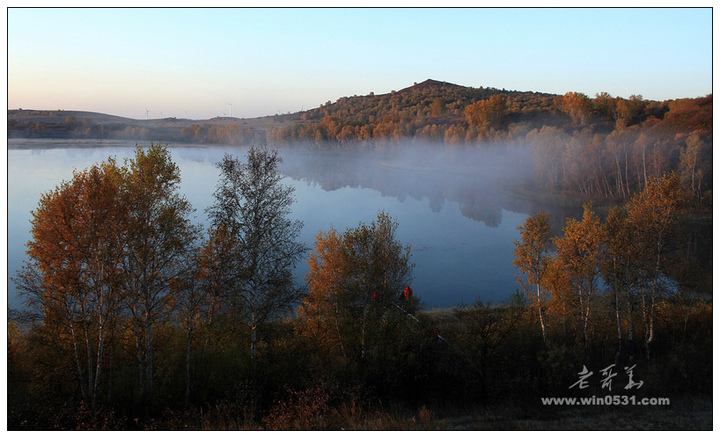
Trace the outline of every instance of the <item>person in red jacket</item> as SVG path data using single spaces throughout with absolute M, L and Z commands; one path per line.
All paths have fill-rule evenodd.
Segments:
M 412 289 L 408 286 L 406 286 L 406 287 L 402 294 L 400 298 L 405 300 L 409 300 L 412 295 Z

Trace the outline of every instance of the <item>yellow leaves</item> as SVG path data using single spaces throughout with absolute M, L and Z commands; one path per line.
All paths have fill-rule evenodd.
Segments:
M 635 195 L 627 205 L 628 221 L 637 233 L 653 240 L 661 239 L 663 235 L 676 220 L 678 215 L 682 212 L 685 205 L 685 195 L 680 186 L 680 179 L 673 173 L 649 180 L 645 190 Z
M 582 277 L 593 274 L 597 271 L 601 253 L 601 245 L 603 237 L 599 218 L 591 210 L 589 205 L 584 205 L 584 212 L 582 220 L 578 221 L 572 218 L 568 219 L 566 226 L 563 230 L 564 234 L 562 238 L 556 238 L 554 241 L 557 247 L 558 256 L 566 267 L 568 267 L 576 277 Z
M 587 122 L 592 113 L 593 106 L 591 101 L 588 96 L 582 93 L 574 92 L 568 92 L 561 98 L 560 103 L 562 110 L 570 116 L 575 124 L 583 124 Z
M 528 217 L 523 225 L 517 228 L 521 233 L 521 241 L 515 241 L 514 256 L 513 265 L 517 267 L 520 271 L 526 274 L 530 283 L 536 283 L 540 282 L 546 261 L 547 246 L 550 242 L 551 230 L 550 231 L 549 216 L 545 213 L 539 213 L 535 215 Z
M 316 237 L 315 249 L 308 257 L 309 272 L 306 277 L 306 281 L 311 291 L 316 291 L 312 299 L 316 302 L 323 302 L 327 300 L 336 282 L 340 279 L 341 271 L 345 265 L 342 260 L 341 245 L 341 237 L 335 229 L 331 228 L 328 232 L 319 231 Z
M 464 113 L 467 120 L 470 125 L 488 128 L 500 129 L 507 109 L 506 98 L 501 95 L 492 95 L 489 99 L 483 100 L 467 106 Z
M 549 259 L 542 281 L 543 286 L 549 291 L 551 296 L 550 307 L 551 312 L 556 312 L 562 315 L 564 307 L 566 312 L 571 309 L 574 302 L 572 299 L 573 294 L 573 290 L 570 277 L 558 257 Z
M 303 303 L 301 312 L 304 319 L 302 333 L 318 342 L 329 343 L 335 348 L 345 349 L 342 343 L 353 344 L 360 332 L 365 333 L 364 328 L 369 308 L 382 308 L 398 297 L 411 280 L 410 248 L 402 246 L 395 238 L 395 232 L 398 225 L 385 213 L 380 212 L 377 220 L 369 225 L 360 223 L 357 228 L 352 228 L 341 234 L 332 228 L 328 232 L 321 231 L 317 234 L 314 250 L 308 257 L 309 272 L 306 277 L 309 292 Z

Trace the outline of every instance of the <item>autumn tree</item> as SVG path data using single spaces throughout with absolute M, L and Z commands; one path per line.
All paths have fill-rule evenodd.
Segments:
M 410 261 L 410 246 L 403 246 L 396 238 L 397 223 L 382 211 L 376 220 L 369 225 L 362 223 L 356 228 L 349 229 L 341 235 L 333 229 L 318 233 L 314 251 L 307 257 L 310 270 L 306 278 L 309 292 L 303 303 L 302 311 L 310 332 L 322 340 L 334 339 L 335 345 L 346 358 L 359 348 L 360 359 L 364 361 L 367 357 L 369 324 L 387 311 L 407 312 L 413 309 L 405 309 L 399 305 L 401 295 L 411 282 L 413 265 Z
M 74 129 L 78 126 L 78 122 L 75 116 L 67 116 L 65 120 L 65 124 L 68 129 Z
M 570 332 L 570 325 L 573 321 L 572 317 L 578 307 L 577 301 L 574 296 L 574 288 L 566 271 L 562 261 L 558 255 L 548 257 L 543 278 L 543 284 L 550 297 L 548 301 L 547 312 L 551 319 L 557 321 L 556 327 L 562 327 L 562 331 L 563 339 L 567 339 Z
M 571 139 L 563 130 L 550 126 L 544 126 L 541 130 L 533 129 L 528 133 L 526 138 L 532 149 L 535 177 L 539 184 L 551 190 L 557 189 L 561 180 L 564 179 L 565 171 L 563 159 L 567 146 Z
M 348 357 L 346 336 L 347 336 L 345 309 L 349 306 L 349 296 L 343 285 L 347 274 L 342 252 L 343 246 L 343 236 L 333 228 L 327 231 L 319 231 L 316 237 L 314 250 L 308 256 L 309 273 L 306 278 L 309 294 L 304 300 L 301 310 L 304 317 L 303 329 L 307 335 L 317 340 L 319 349 L 323 351 L 330 351 L 337 348 L 344 358 Z
M 105 349 L 108 337 L 118 321 L 124 244 L 123 221 L 128 212 L 127 205 L 117 202 L 121 195 L 122 173 L 113 159 L 80 172 L 74 172 L 72 180 L 64 182 L 51 192 L 42 195 L 38 208 L 33 213 L 31 233 L 32 238 L 27 244 L 30 261 L 26 263 L 16 279 L 20 293 L 26 296 L 28 305 L 41 313 L 44 325 L 58 327 L 57 339 L 70 338 L 76 373 L 83 399 L 95 414 L 99 401 L 99 391 L 105 368 Z
M 600 221 L 596 214 L 591 211 L 590 204 L 585 204 L 584 213 L 580 221 L 573 218 L 569 218 L 563 230 L 563 236 L 555 239 L 554 242 L 557 247 L 557 254 L 558 260 L 565 271 L 572 287 L 575 291 L 583 330 L 583 339 L 587 347 L 589 339 L 589 325 L 591 312 L 598 292 L 598 281 L 600 277 L 600 267 L 602 252 L 602 230 L 600 226 Z
M 703 178 L 710 173 L 711 165 L 705 156 L 709 148 L 696 132 L 687 138 L 686 145 L 681 152 L 679 170 L 683 184 L 687 186 L 692 194 L 700 201 L 703 193 L 702 188 Z
M 563 156 L 564 178 L 565 187 L 570 188 L 586 195 L 599 195 L 610 192 L 603 169 L 603 142 L 599 135 L 594 135 L 587 130 L 574 134 L 567 147 Z
M 439 117 L 443 115 L 447 111 L 446 104 L 445 100 L 441 97 L 436 97 L 433 101 L 431 105 L 431 112 L 433 117 Z
M 623 345 L 623 320 L 628 321 L 628 334 L 627 338 L 632 349 L 634 327 L 633 320 L 636 301 L 635 292 L 639 282 L 639 269 L 635 234 L 628 221 L 627 212 L 624 208 L 614 207 L 610 211 L 603 226 L 604 247 L 604 255 L 602 259 L 601 272 L 603 280 L 607 287 L 613 302 L 617 333 L 617 349 L 615 363 L 619 363 Z
M 647 186 L 648 176 L 648 158 L 649 152 L 648 148 L 653 144 L 646 133 L 641 132 L 638 136 L 633 145 L 633 149 L 636 165 L 637 182 L 636 186 L 639 188 L 643 188 Z
M 621 130 L 616 130 L 609 134 L 606 139 L 606 148 L 607 154 L 611 156 L 611 159 L 614 163 L 614 170 L 613 174 L 615 183 L 615 191 L 619 197 L 629 197 L 631 192 L 629 176 L 630 160 L 633 144 L 636 139 L 637 131 L 630 129 L 625 129 Z
M 493 129 L 498 130 L 502 128 L 507 108 L 506 98 L 500 94 L 492 96 L 486 100 L 482 100 L 467 106 L 464 112 L 468 124 L 472 126 L 477 126 L 486 129 Z
M 535 294 L 529 293 L 536 307 L 544 343 L 547 342 L 545 317 L 543 309 L 544 301 L 541 291 L 541 284 L 544 278 L 548 262 L 548 247 L 551 237 L 549 217 L 546 213 L 539 213 L 533 216 L 528 217 L 523 225 L 517 228 L 521 233 L 521 241 L 514 240 L 514 256 L 513 265 L 519 269 L 526 276 L 525 280 L 518 277 L 518 282 L 524 285 L 535 285 Z
M 282 159 L 274 149 L 250 147 L 245 163 L 227 154 L 218 165 L 221 173 L 218 185 L 214 195 L 215 201 L 207 210 L 210 221 L 209 238 L 206 244 L 206 251 L 214 251 L 215 264 L 210 266 L 217 288 L 249 326 L 251 334 L 250 345 L 253 370 L 255 369 L 259 325 L 297 301 L 302 290 L 294 283 L 292 273 L 295 266 L 306 249 L 303 244 L 297 241 L 302 227 L 302 222 L 288 218 L 293 200 L 293 188 L 283 185 L 279 167 Z
M 616 129 L 623 129 L 635 121 L 642 113 L 646 105 L 641 95 L 631 95 L 629 99 L 617 98 L 615 106 L 615 117 Z
M 172 281 L 182 275 L 187 266 L 186 260 L 199 233 L 198 227 L 190 222 L 190 215 L 194 210 L 186 198 L 179 193 L 180 177 L 179 167 L 172 161 L 169 151 L 160 145 L 152 144 L 146 151 L 138 147 L 134 158 L 128 161 L 120 202 L 127 206 L 128 213 L 121 228 L 124 234 L 123 281 L 125 308 L 129 314 L 136 340 L 136 353 L 142 394 L 147 408 L 152 398 L 153 386 L 154 341 L 157 327 L 172 314 L 174 302 Z
M 49 321 L 55 321 L 70 332 L 78 365 L 83 347 L 87 366 L 77 366 L 78 374 L 85 377 L 88 383 L 82 387 L 83 396 L 94 410 L 97 405 L 97 390 L 102 374 L 104 347 L 109 329 L 120 318 L 129 320 L 135 341 L 141 392 L 147 409 L 151 400 L 153 376 L 153 342 L 157 325 L 171 314 L 173 301 L 170 283 L 180 272 L 189 249 L 197 234 L 197 228 L 190 223 L 188 216 L 192 210 L 190 205 L 177 191 L 180 180 L 179 171 L 166 148 L 152 144 L 147 151 L 137 148 L 135 157 L 120 167 L 111 159 L 84 172 L 75 174 L 72 181 L 63 184 L 54 191 L 42 197 L 33 222 L 33 240 L 28 244 L 31 261 L 20 276 L 21 287 L 43 311 Z
M 582 93 L 576 92 L 567 92 L 560 100 L 560 106 L 561 110 L 570 116 L 573 121 L 573 123 L 582 125 L 588 122 L 592 114 L 593 108 L 592 102 L 588 96 Z
M 650 356 L 650 349 L 655 336 L 655 313 L 657 300 L 668 288 L 667 268 L 671 261 L 669 248 L 670 238 L 673 233 L 686 204 L 686 195 L 680 184 L 680 178 L 675 174 L 667 174 L 661 177 L 649 180 L 645 189 L 634 196 L 627 204 L 628 221 L 637 243 L 633 256 L 640 262 L 642 314 L 645 326 L 645 337 L 644 342 L 648 359 Z
M 605 92 L 600 92 L 602 93 L 597 93 L 593 102 L 594 113 L 598 116 L 604 118 L 608 120 L 612 120 L 614 115 L 615 100 L 609 93 Z

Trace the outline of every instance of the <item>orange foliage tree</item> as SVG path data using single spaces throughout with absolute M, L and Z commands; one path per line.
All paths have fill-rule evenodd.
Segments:
M 116 201 L 120 195 L 122 174 L 113 159 L 80 172 L 75 172 L 71 181 L 64 182 L 54 190 L 42 196 L 38 208 L 33 213 L 31 233 L 33 239 L 27 243 L 30 262 L 25 265 L 16 279 L 20 292 L 26 296 L 29 305 L 42 313 L 46 327 L 55 327 L 56 340 L 69 339 L 82 398 L 93 411 L 97 411 L 100 384 L 103 376 L 105 348 L 109 334 L 120 317 L 121 263 L 124 248 L 122 226 L 123 220 L 127 213 L 127 206 Z
M 171 284 L 184 268 L 184 262 L 198 229 L 189 222 L 190 204 L 178 194 L 179 170 L 170 159 L 168 150 L 159 145 L 152 145 L 147 151 L 137 148 L 135 157 L 119 168 L 113 159 L 82 172 L 76 172 L 71 181 L 63 183 L 53 191 L 42 196 L 38 210 L 33 213 L 32 239 L 28 244 L 30 260 L 18 277 L 19 289 L 28 296 L 30 303 L 44 314 L 46 323 L 53 322 L 71 338 L 83 399 L 96 411 L 98 390 L 103 373 L 105 345 L 112 328 L 122 319 L 134 334 L 141 392 L 147 407 L 152 393 L 153 373 L 153 347 L 157 326 L 171 315 L 174 304 Z
M 506 97 L 501 95 L 494 95 L 489 98 L 467 106 L 464 112 L 466 118 L 469 125 L 476 126 L 487 129 L 501 129 L 506 114 L 507 106 Z
M 382 211 L 371 225 L 361 224 L 356 228 L 350 229 L 341 235 L 333 229 L 318 233 L 314 250 L 307 259 L 310 269 L 306 279 L 309 290 L 302 307 L 304 332 L 316 339 L 321 339 L 327 348 L 337 348 L 347 358 L 354 359 L 357 355 L 364 361 L 367 355 L 369 336 L 372 321 L 379 325 L 381 316 L 390 311 L 410 312 L 417 304 L 416 300 L 405 301 L 405 308 L 400 306 L 400 295 L 411 282 L 413 265 L 410 261 L 410 247 L 402 245 L 395 237 L 398 224 Z
M 535 284 L 535 293 L 529 292 L 530 296 L 536 307 L 544 343 L 547 342 L 546 331 L 546 326 L 543 308 L 545 300 L 541 292 L 541 288 L 547 268 L 548 260 L 548 247 L 551 236 L 549 217 L 546 213 L 540 213 L 536 215 L 528 217 L 523 225 L 517 228 L 521 233 L 521 241 L 515 240 L 513 265 L 526 275 L 526 282 L 518 276 L 518 281 L 524 286 Z
M 585 345 L 589 342 L 589 326 L 591 311 L 598 293 L 598 282 L 600 275 L 600 265 L 602 253 L 602 231 L 599 218 L 591 210 L 589 205 L 585 204 L 583 218 L 579 221 L 572 218 L 568 219 L 567 223 L 563 230 L 563 236 L 554 240 L 557 247 L 557 254 L 559 262 L 568 275 L 572 287 L 576 292 L 576 297 L 579 307 Z
M 655 318 L 656 302 L 660 295 L 667 291 L 669 287 L 666 271 L 669 261 L 670 251 L 668 247 L 671 235 L 675 232 L 679 217 L 683 214 L 687 199 L 687 193 L 682 189 L 679 177 L 673 173 L 649 180 L 645 189 L 634 196 L 627 204 L 628 224 L 637 242 L 634 255 L 640 263 L 639 270 L 641 277 L 641 298 L 643 318 L 645 326 L 645 337 L 644 341 L 648 358 L 650 357 L 650 348 L 655 335 Z

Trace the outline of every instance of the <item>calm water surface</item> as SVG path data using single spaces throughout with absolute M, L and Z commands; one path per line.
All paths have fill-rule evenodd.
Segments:
M 384 210 L 399 222 L 398 237 L 401 242 L 412 245 L 412 260 L 415 264 L 413 290 L 429 308 L 473 303 L 477 300 L 503 302 L 518 288 L 513 267 L 513 241 L 519 237 L 517 229 L 534 208 L 496 193 L 492 177 L 499 165 L 490 159 L 469 164 L 465 161 L 438 156 L 386 156 L 381 159 L 354 154 L 280 151 L 284 159 L 284 183 L 294 187 L 296 201 L 291 216 L 304 222 L 301 238 L 308 247 L 312 247 L 316 233 L 333 227 L 339 231 L 375 220 L 379 210 Z M 22 299 L 17 296 L 14 285 L 10 280 L 25 259 L 25 244 L 29 239 L 31 212 L 37 207 L 40 196 L 71 177 L 74 169 L 82 170 L 113 155 L 120 161 L 134 155 L 134 144 L 115 142 L 93 142 L 34 140 L 10 140 L 8 154 L 8 302 L 9 308 L 22 308 Z M 227 152 L 244 158 L 246 148 L 214 147 L 170 147 L 172 158 L 181 168 L 181 191 L 194 206 L 196 223 L 206 224 L 205 209 L 212 203 L 219 172 L 214 164 Z M 309 268 L 304 261 L 296 268 L 296 277 L 301 282 Z

